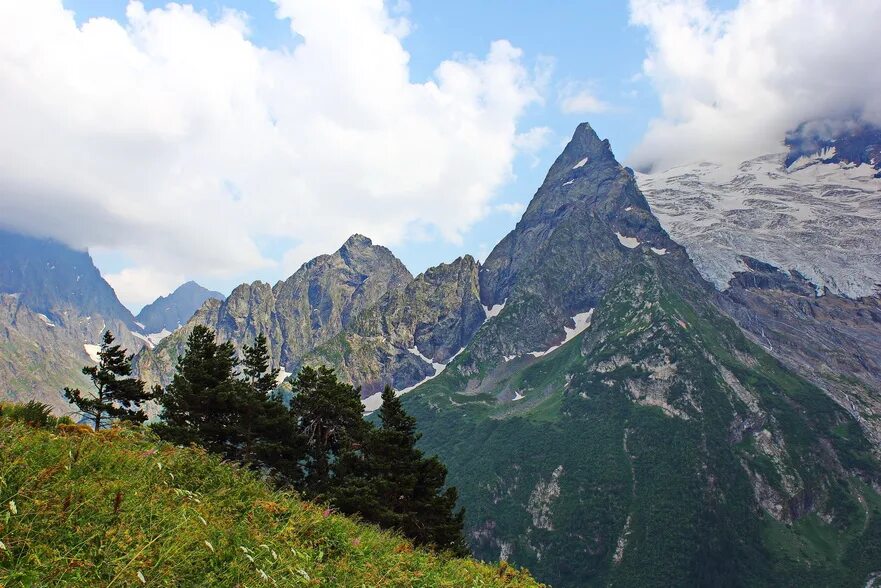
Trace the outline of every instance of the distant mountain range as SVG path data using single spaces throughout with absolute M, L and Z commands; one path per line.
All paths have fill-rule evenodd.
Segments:
M 468 255 L 413 276 L 389 250 L 355 234 L 334 253 L 311 260 L 283 282 L 242 284 L 226 298 L 189 283 L 131 317 L 84 253 L 13 235 L 12 255 L 0 250 L 0 326 L 0 395 L 47 398 L 73 379 L 101 327 L 113 325 L 136 354 L 137 373 L 149 382 L 167 383 L 194 325 L 207 325 L 239 349 L 263 332 L 283 379 L 304 365 L 331 365 L 342 378 L 360 386 L 367 411 L 377 407 L 377 391 L 393 384 L 419 422 L 423 449 L 440 455 L 460 493 L 472 548 L 483 560 L 510 560 L 556 586 L 611 585 L 862 585 L 881 568 L 881 304 L 876 285 L 881 281 L 881 179 L 876 177 L 875 130 L 865 127 L 830 138 L 807 125 L 789 138 L 787 150 L 734 165 L 695 164 L 644 177 L 618 163 L 608 142 L 583 123 L 549 171 L 520 221 L 481 264 Z

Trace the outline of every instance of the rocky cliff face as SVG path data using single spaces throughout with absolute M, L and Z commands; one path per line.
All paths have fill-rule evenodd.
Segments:
M 187 337 L 195 324 L 203 324 L 215 330 L 222 341 L 232 341 L 240 349 L 262 332 L 268 338 L 273 364 L 291 371 L 308 351 L 341 332 L 357 316 L 377 303 L 387 292 L 399 289 L 413 279 L 405 267 L 387 248 L 375 245 L 366 237 L 354 235 L 334 254 L 320 256 L 305 264 L 292 276 L 274 286 L 261 282 L 239 285 L 224 302 L 209 300 L 185 326 L 166 338 L 152 350 L 145 350 L 135 359 L 138 372 L 147 382 L 167 384 L 170 380 L 177 357 L 183 352 Z
M 787 272 L 748 257 L 743 257 L 747 271 L 738 272 L 726 291 L 718 297 L 719 304 L 755 341 L 797 373 L 807 378 L 825 391 L 858 421 L 877 447 L 881 448 L 881 352 L 881 299 L 877 295 L 853 299 L 827 292 L 821 296 L 817 294 L 815 286 L 796 272 Z
M 362 387 L 364 398 L 380 392 L 387 383 L 402 391 L 434 376 L 463 348 L 486 319 L 486 312 L 480 303 L 478 279 L 479 264 L 469 255 L 429 269 L 402 288 L 390 291 L 376 305 L 359 315 L 347 329 L 305 357 L 304 364 L 333 366 L 343 378 Z M 368 401 L 368 408 L 376 408 Z
M 136 320 L 141 329 L 155 338 L 157 342 L 163 337 L 185 324 L 206 301 L 210 299 L 225 300 L 224 295 L 218 292 L 208 290 L 195 282 L 191 281 L 180 286 L 167 296 L 161 296 L 152 303 L 146 306 L 138 313 Z

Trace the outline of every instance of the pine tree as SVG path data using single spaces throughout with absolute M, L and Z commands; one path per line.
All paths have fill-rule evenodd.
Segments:
M 270 369 L 271 361 L 266 337 L 260 333 L 256 338 L 253 346 L 243 346 L 242 376 L 243 393 L 240 398 L 240 425 L 244 443 L 241 459 L 251 465 L 270 468 L 281 478 L 289 483 L 299 479 L 298 461 L 302 458 L 303 444 L 297 433 L 289 411 L 275 392 L 280 369 Z
M 217 344 L 215 331 L 198 324 L 188 337 L 185 353 L 179 357 L 172 383 L 162 393 L 160 401 L 163 407 L 162 422 L 155 424 L 154 429 L 162 438 L 177 444 L 198 444 L 211 451 L 233 459 L 238 457 L 241 439 L 237 439 L 234 433 L 235 423 L 241 417 L 236 413 L 240 406 L 236 398 L 241 392 L 242 386 L 235 376 L 236 360 L 235 350 L 231 342 Z
M 359 513 L 362 517 L 383 527 L 397 528 L 419 545 L 426 545 L 460 555 L 467 555 L 468 551 L 463 538 L 464 510 L 454 511 L 458 497 L 456 488 L 445 488 L 446 468 L 436 457 L 426 458 L 415 445 L 421 436 L 417 433 L 415 419 L 407 414 L 392 388 L 386 387 L 382 394 L 382 404 L 378 413 L 382 425 L 373 431 L 366 452 L 367 492 L 373 496 L 361 498 L 365 509 Z
M 108 330 L 104 334 L 98 355 L 100 360 L 97 366 L 85 366 L 81 372 L 90 378 L 96 390 L 92 395 L 84 394 L 78 389 L 64 388 L 64 396 L 70 403 L 75 405 L 81 413 L 92 420 L 96 431 L 100 429 L 102 424 L 112 419 L 143 423 L 147 417 L 140 405 L 151 400 L 158 394 L 158 390 L 145 391 L 145 382 L 132 377 L 132 357 L 119 345 L 115 345 L 112 333 Z
M 279 398 L 273 394 L 280 369 L 271 369 L 267 340 L 262 334 L 257 337 L 253 346 L 244 346 L 241 376 L 237 374 L 239 363 L 232 343 L 217 344 L 215 332 L 201 325 L 195 327 L 188 339 L 184 355 L 179 358 L 174 379 L 162 395 L 162 421 L 153 428 L 163 438 L 178 444 L 195 444 L 256 469 L 268 468 L 282 480 L 289 482 L 299 479 L 298 462 L 302 456 L 302 447 L 288 410 Z
M 334 484 L 340 484 L 345 473 L 358 455 L 371 427 L 363 418 L 363 406 L 360 399 L 360 390 L 337 380 L 332 369 L 321 367 L 317 370 L 307 366 L 302 369 L 294 382 L 294 396 L 291 401 L 291 414 L 305 445 L 305 456 L 303 472 L 302 489 L 310 497 L 325 497 Z

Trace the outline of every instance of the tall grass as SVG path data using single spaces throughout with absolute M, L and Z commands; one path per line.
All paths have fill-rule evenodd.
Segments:
M 539 585 L 527 574 L 504 565 L 491 566 L 414 549 L 405 539 L 332 513 L 323 506 L 306 503 L 294 495 L 272 491 L 258 477 L 195 448 L 177 448 L 163 443 L 141 428 L 119 428 L 95 433 L 82 426 L 61 424 L 54 428 L 37 428 L 0 415 L 0 586 L 69 586 L 108 587 L 141 586 L 210 587 L 307 586 L 523 587 Z

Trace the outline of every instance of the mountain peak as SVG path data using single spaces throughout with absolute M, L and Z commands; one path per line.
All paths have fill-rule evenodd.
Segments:
M 348 238 L 345 242 L 342 247 L 344 248 L 361 247 L 372 247 L 373 243 L 371 239 L 359 233 L 355 233 Z
M 589 123 L 583 122 L 577 126 L 572 138 L 566 146 L 551 168 L 548 174 L 549 178 L 573 170 L 586 169 L 601 163 L 611 163 L 617 164 L 608 139 L 601 139 Z
M 171 293 L 166 296 L 161 296 L 152 303 L 144 307 L 137 316 L 137 321 L 141 324 L 146 333 L 159 333 L 165 330 L 171 332 L 181 325 L 186 323 L 205 302 L 210 299 L 224 300 L 223 294 L 209 290 L 191 280 L 178 287 Z

